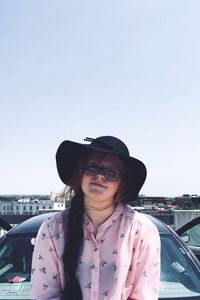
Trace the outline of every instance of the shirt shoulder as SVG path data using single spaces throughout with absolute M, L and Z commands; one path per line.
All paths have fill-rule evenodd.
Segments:
M 46 219 L 41 225 L 39 230 L 38 235 L 41 235 L 41 231 L 43 236 L 44 237 L 48 238 L 49 237 L 53 237 L 57 235 L 62 234 L 66 230 L 67 224 L 68 209 L 66 209 L 64 210 L 56 213 Z
M 144 214 L 140 212 L 135 211 L 134 209 L 129 206 L 125 205 L 124 204 L 123 210 L 123 214 L 125 217 L 130 219 L 131 223 L 134 223 L 135 226 L 137 224 L 140 228 L 140 226 L 147 230 L 149 229 L 156 230 L 157 232 L 157 228 L 151 220 Z

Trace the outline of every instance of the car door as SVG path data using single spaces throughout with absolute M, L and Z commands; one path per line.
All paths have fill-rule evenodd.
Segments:
M 184 241 L 197 257 L 199 260 L 200 262 L 200 217 L 199 217 L 195 219 L 184 225 L 184 226 L 177 230 L 177 233 Z

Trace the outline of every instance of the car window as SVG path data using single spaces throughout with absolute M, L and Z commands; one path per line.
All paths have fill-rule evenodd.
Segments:
M 168 298 L 187 299 L 187 297 L 195 297 L 196 295 L 199 300 L 200 294 L 200 275 L 198 271 L 192 263 L 190 259 L 186 253 L 184 249 L 176 240 L 173 236 L 169 235 L 161 235 L 161 265 L 160 288 L 160 299 L 164 298 Z
M 196 225 L 185 231 L 182 235 L 187 235 L 188 237 L 188 239 L 187 244 L 191 246 L 200 247 L 200 224 L 196 224 Z
M 0 283 L 17 283 L 21 282 L 30 281 L 31 271 L 31 267 L 32 255 L 34 246 L 32 243 L 32 237 L 24 237 L 20 238 L 14 238 L 4 239 L 0 244 Z

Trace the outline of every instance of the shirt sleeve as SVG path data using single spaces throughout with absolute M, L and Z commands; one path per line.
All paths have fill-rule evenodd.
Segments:
M 131 292 L 128 298 L 130 300 L 158 300 L 159 291 L 160 275 L 160 237 L 156 227 L 153 223 L 148 225 L 142 226 L 141 233 L 138 242 L 138 249 L 135 249 L 137 259 L 135 260 L 135 254 L 133 260 L 132 265 L 135 270 L 134 274 L 133 287 Z
M 31 288 L 31 300 L 61 300 L 61 285 L 59 265 L 59 256 L 55 245 L 55 241 L 59 238 L 59 234 L 56 235 L 54 232 L 55 230 L 55 224 L 51 230 L 50 234 L 50 227 L 47 219 L 41 226 L 38 233 L 34 250 L 33 255 L 32 263 Z

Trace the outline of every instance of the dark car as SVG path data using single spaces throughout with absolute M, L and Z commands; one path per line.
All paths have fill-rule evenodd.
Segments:
M 48 213 L 30 218 L 7 232 L 0 240 L 0 299 L 30 299 L 30 289 L 31 267 L 32 255 L 36 236 L 41 223 L 48 217 L 52 215 L 52 213 Z M 186 300 L 195 300 L 200 299 L 200 265 L 197 258 L 181 238 L 171 229 L 166 225 L 153 217 L 148 216 L 158 228 L 161 239 L 161 265 L 160 290 L 159 299 L 166 300 L 166 299 L 175 300 L 181 299 Z M 187 230 L 187 233 L 182 232 L 181 234 L 191 241 L 191 238 Z

